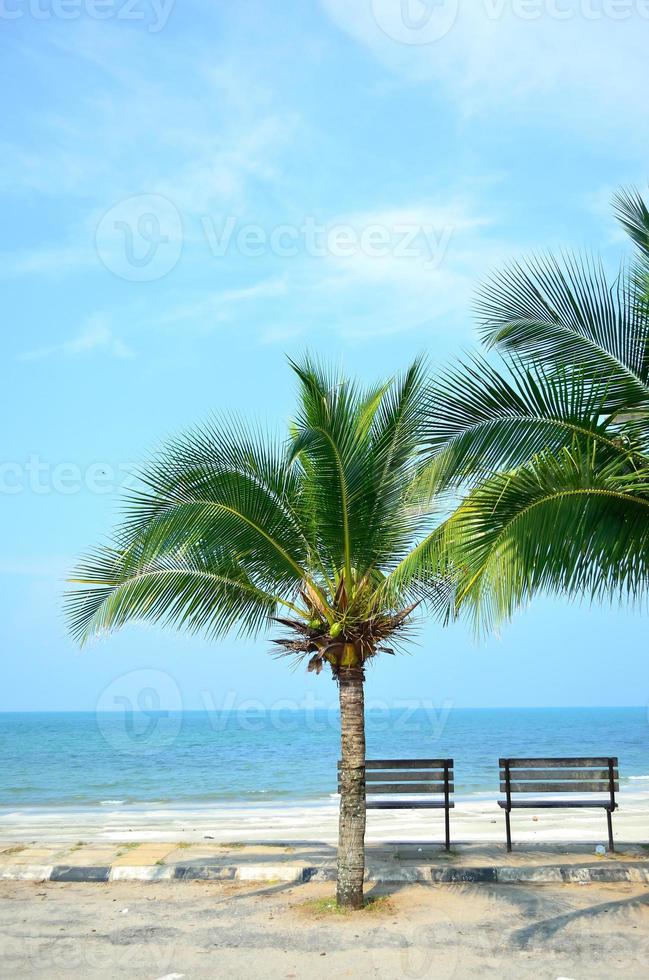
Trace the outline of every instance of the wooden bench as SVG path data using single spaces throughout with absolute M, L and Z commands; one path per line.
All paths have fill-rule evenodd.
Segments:
M 445 849 L 450 851 L 450 810 L 455 804 L 449 799 L 454 790 L 453 775 L 454 759 L 393 759 L 391 760 L 365 760 L 366 809 L 443 809 L 445 813 Z M 384 799 L 366 799 L 370 796 L 387 796 L 396 798 Z M 418 794 L 416 799 L 401 798 Z
M 618 758 L 595 758 L 575 757 L 571 758 L 500 758 L 500 790 L 506 794 L 506 799 L 498 801 L 499 806 L 505 810 L 507 845 L 507 850 L 511 851 L 510 813 L 513 808 L 602 808 L 606 810 L 608 827 L 609 851 L 613 852 L 612 812 L 618 807 L 614 796 L 619 789 Z M 514 799 L 519 794 L 540 794 L 595 793 L 605 794 L 604 798 L 566 799 Z

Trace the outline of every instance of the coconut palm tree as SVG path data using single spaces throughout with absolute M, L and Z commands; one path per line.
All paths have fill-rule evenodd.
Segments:
M 467 495 L 455 513 L 430 540 L 427 554 L 433 568 L 442 556 L 457 577 L 456 609 L 464 609 L 485 629 L 510 616 L 515 609 L 539 591 L 594 598 L 644 600 L 649 585 L 649 211 L 637 191 L 622 191 L 614 199 L 617 215 L 635 243 L 635 256 L 610 283 L 602 263 L 588 257 L 536 258 L 513 265 L 498 273 L 480 289 L 477 309 L 483 340 L 500 355 L 497 366 L 479 355 L 434 381 L 428 448 L 437 475 L 464 488 Z
M 337 894 L 339 905 L 358 909 L 363 901 L 365 806 L 364 678 L 367 665 L 407 639 L 417 605 L 438 611 L 446 600 L 443 585 L 427 567 L 400 580 L 401 568 L 435 522 L 431 484 L 420 479 L 424 463 L 419 454 L 425 423 L 424 370 L 418 361 L 402 377 L 367 390 L 308 359 L 292 366 L 299 383 L 298 412 L 284 439 L 273 438 L 232 419 L 213 421 L 173 441 L 139 474 L 139 487 L 128 501 L 113 546 L 93 552 L 77 569 L 67 601 L 70 631 L 80 642 L 140 619 L 221 638 L 231 632 L 248 636 L 277 629 L 273 644 L 278 654 L 306 661 L 310 672 L 330 671 L 338 685 L 341 723 L 340 811 Z

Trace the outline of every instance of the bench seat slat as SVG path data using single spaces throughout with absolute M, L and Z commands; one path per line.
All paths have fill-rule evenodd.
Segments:
M 442 801 L 425 800 L 417 801 L 390 801 L 368 800 L 366 804 L 366 809 L 445 809 L 446 804 Z M 455 807 L 454 802 L 449 802 L 448 807 L 450 809 Z
M 393 781 L 411 782 L 422 781 L 438 781 L 443 782 L 444 778 L 444 770 L 431 770 L 419 772 L 415 771 L 391 770 L 373 770 L 366 772 L 366 782 Z M 449 770 L 449 778 L 453 779 L 453 773 Z
M 564 770 L 552 769 L 524 769 L 512 768 L 509 775 L 515 781 L 539 780 L 560 781 L 597 780 L 609 780 L 609 769 L 568 769 Z M 506 779 L 506 771 L 501 768 L 500 773 L 501 782 Z M 619 778 L 619 770 L 614 767 L 613 774 L 615 779 Z
M 554 792 L 558 793 L 577 792 L 595 792 L 602 793 L 610 791 L 610 785 L 608 781 L 596 781 L 564 782 L 560 781 L 548 782 L 519 782 L 511 781 L 509 790 L 513 793 L 539 793 Z M 500 792 L 507 792 L 507 782 L 500 782 Z M 619 783 L 614 782 L 614 791 L 619 791 Z
M 510 770 L 516 768 L 578 768 L 609 767 L 609 758 L 603 757 L 588 758 L 584 757 L 574 757 L 558 758 L 513 758 L 509 759 L 501 758 L 499 762 L 500 767 L 504 769 L 505 763 L 509 763 Z M 610 757 L 615 767 L 619 764 L 617 757 Z
M 617 809 L 618 803 L 613 807 L 609 801 L 593 799 L 591 800 L 512 800 L 509 805 L 511 809 L 524 808 L 534 809 L 551 808 L 594 808 Z M 506 800 L 497 800 L 499 807 L 507 810 L 508 804 Z
M 396 768 L 411 769 L 444 769 L 447 764 L 452 768 L 453 761 L 446 759 L 390 759 L 386 760 L 365 760 L 365 769 L 392 769 Z M 340 768 L 340 761 L 337 766 Z
M 392 793 L 401 794 L 420 794 L 435 793 L 437 794 L 444 793 L 444 783 L 421 783 L 395 783 L 373 784 L 366 786 L 366 794 L 388 794 Z M 449 784 L 449 792 L 453 792 L 454 788 L 453 784 Z

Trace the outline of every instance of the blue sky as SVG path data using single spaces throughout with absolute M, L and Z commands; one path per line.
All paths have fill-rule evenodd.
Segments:
M 598 248 L 614 269 L 625 246 L 607 203 L 618 184 L 646 185 L 648 4 L 640 0 L 438 0 L 316 0 L 231 3 L 195 0 L 4 0 L 0 10 L 2 128 L 0 158 L 4 409 L 0 615 L 4 663 L 0 710 L 93 709 L 134 670 L 161 671 L 187 708 L 242 702 L 336 698 L 332 684 L 270 660 L 267 643 L 208 643 L 137 626 L 79 653 L 65 636 L 60 609 L 62 582 L 76 555 L 110 531 L 127 470 L 166 437 L 215 410 L 231 409 L 279 427 L 291 413 L 292 386 L 284 355 L 310 349 L 368 378 L 387 375 L 423 350 L 439 365 L 477 344 L 470 302 L 477 281 L 505 259 L 538 248 Z M 385 703 L 414 696 L 463 706 L 646 704 L 646 627 L 639 614 L 538 601 L 499 636 L 477 646 L 466 627 L 425 627 L 411 657 L 380 664 L 369 675 L 368 695 Z

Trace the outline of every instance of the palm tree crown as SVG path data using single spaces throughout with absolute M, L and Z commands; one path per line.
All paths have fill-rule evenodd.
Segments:
M 175 440 L 140 474 L 138 490 L 130 496 L 114 545 L 94 552 L 78 567 L 67 602 L 71 632 L 81 641 L 134 620 L 148 620 L 220 637 L 234 629 L 238 634 L 255 634 L 276 620 L 287 633 L 274 641 L 283 653 L 309 657 L 309 668 L 318 671 L 328 662 L 336 674 L 350 643 L 364 662 L 386 648 L 382 643 L 404 629 L 415 604 L 421 601 L 437 608 L 443 599 L 440 581 L 423 567 L 419 576 L 398 574 L 411 549 L 433 527 L 434 507 L 419 478 L 425 465 L 418 455 L 425 426 L 423 366 L 417 361 L 402 378 L 365 390 L 312 361 L 292 365 L 299 381 L 299 408 L 285 440 L 274 439 L 232 420 L 210 423 Z
M 636 246 L 635 260 L 610 283 L 601 262 L 586 257 L 538 258 L 508 267 L 482 286 L 477 307 L 483 339 L 501 358 L 497 366 L 480 356 L 442 376 L 433 386 L 428 445 L 436 473 L 469 492 L 452 518 L 441 528 L 430 556 L 444 560 L 457 579 L 456 608 L 468 610 L 480 628 L 489 628 L 539 591 L 597 598 L 646 599 L 649 582 L 649 212 L 637 193 L 624 191 L 615 197 L 616 210 Z

